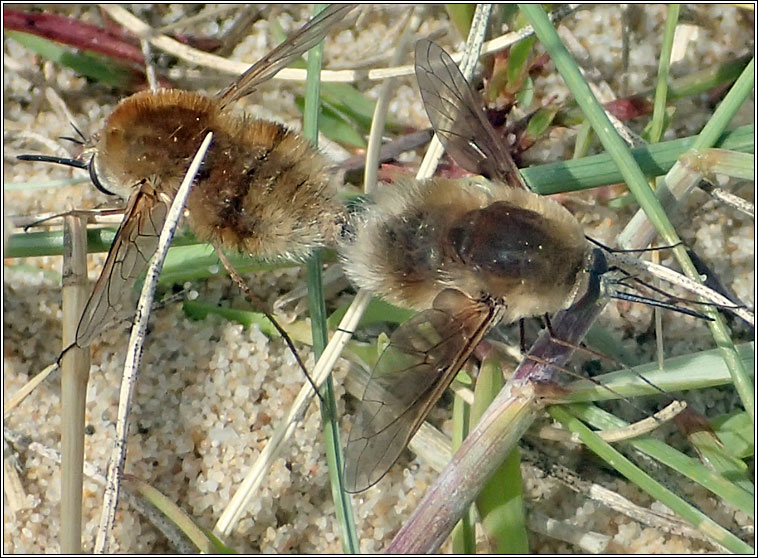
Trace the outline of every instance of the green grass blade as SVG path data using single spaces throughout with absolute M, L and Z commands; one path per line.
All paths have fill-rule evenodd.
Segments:
M 586 156 L 590 148 L 595 137 L 589 122 L 583 121 L 578 130 L 574 148 L 573 159 L 578 159 Z
M 624 178 L 609 154 L 603 153 L 568 161 L 561 161 L 520 169 L 531 190 L 544 195 L 581 190 L 623 182 Z M 666 174 L 683 154 L 693 147 L 697 136 L 693 136 L 636 148 L 631 151 L 633 157 L 646 176 L 660 176 Z M 719 137 L 716 146 L 728 150 L 752 154 L 754 150 L 754 126 L 745 126 L 724 133 Z
M 480 515 L 481 521 L 491 546 L 490 551 L 497 554 L 529 554 L 529 547 L 523 498 L 523 482 L 521 474 L 521 463 L 519 447 L 515 446 L 485 485 L 476 499 L 476 505 Z M 474 403 L 471 414 L 471 425 L 476 424 L 504 385 L 501 364 L 493 359 L 486 359 L 482 364 L 475 388 Z
M 696 139 L 692 148 L 698 150 L 712 147 L 718 136 L 724 131 L 744 102 L 750 96 L 754 86 L 754 59 L 752 59 Z M 721 349 L 722 355 L 730 370 L 733 382 L 745 409 L 755 421 L 755 401 L 754 386 L 748 371 L 743 365 L 731 340 L 729 330 L 720 314 L 713 308 L 706 307 L 704 313 L 714 320 L 708 324 L 716 344 Z M 691 278 L 699 278 L 698 273 L 684 249 L 681 247 L 673 251 L 685 274 Z M 659 189 L 671 188 L 671 184 L 667 183 Z M 676 165 L 671 173 L 677 169 Z M 666 195 L 665 191 L 661 194 Z
M 182 510 L 173 502 L 153 487 L 133 476 L 125 475 L 124 486 L 136 498 L 141 498 L 163 516 L 166 521 L 154 521 L 155 525 L 163 531 L 162 525 L 169 525 L 179 530 L 196 547 L 199 552 L 206 554 L 234 554 L 234 551 L 222 543 L 216 536 L 199 526 Z M 150 517 L 154 517 L 151 512 Z
M 445 4 L 445 8 L 451 21 L 461 37 L 465 39 L 469 34 L 471 23 L 473 19 L 475 11 L 475 4 Z
M 62 230 L 51 230 L 12 234 L 9 238 L 6 247 L 5 258 L 48 256 L 58 256 L 63 254 L 63 237 Z M 108 252 L 116 236 L 116 228 L 87 228 L 88 253 Z M 192 234 L 177 233 L 171 246 L 182 246 L 194 244 L 200 244 Z
M 182 307 L 186 316 L 194 320 L 204 320 L 210 315 L 217 315 L 226 320 L 236 322 L 248 328 L 256 324 L 262 333 L 270 337 L 280 337 L 279 332 L 263 313 L 240 309 L 220 306 L 199 301 L 184 301 Z M 292 340 L 306 344 L 312 343 L 310 328 L 301 320 L 282 326 Z
M 475 516 L 473 508 L 469 508 L 468 512 L 464 514 L 453 530 L 451 537 L 454 554 L 476 554 L 475 520 Z M 454 399 L 453 408 L 453 423 L 452 446 L 453 452 L 457 451 L 468 433 L 468 428 L 470 420 L 471 408 L 460 396 L 456 395 Z
M 753 554 L 753 550 L 750 546 L 716 523 L 710 518 L 677 496 L 637 467 L 593 432 L 578 419 L 570 414 L 567 410 L 553 405 L 548 410 L 552 417 L 560 422 L 571 431 L 577 433 L 585 444 L 606 462 L 639 487 L 695 526 L 714 541 L 732 552 Z
M 753 154 L 739 152 L 716 148 L 705 148 L 707 149 L 691 150 L 678 159 L 684 166 L 694 168 L 702 174 L 709 177 L 718 174 L 751 182 L 755 176 L 755 158 Z
M 656 89 L 655 93 L 653 115 L 651 123 L 650 138 L 650 143 L 658 143 L 663 135 L 666 117 L 666 105 L 668 93 L 668 83 L 670 62 L 676 28 L 679 16 L 679 4 L 671 4 L 668 8 L 666 24 L 664 31 L 663 42 L 660 55 Z
M 666 213 L 655 194 L 650 188 L 642 171 L 636 164 L 628 147 L 613 128 L 602 106 L 598 103 L 580 72 L 578 67 L 559 38 L 543 9 L 537 5 L 524 5 L 520 7 L 530 20 L 537 36 L 545 47 L 601 142 L 618 167 L 626 183 L 655 229 L 666 244 L 677 245 L 673 252 L 683 270 L 688 277 L 698 280 L 699 276 Z M 724 130 L 753 88 L 754 61 L 751 61 L 693 144 L 694 149 L 710 147 Z M 746 410 L 754 415 L 754 401 L 753 387 L 730 338 L 728 330 L 718 311 L 707 306 L 703 312 L 714 321 L 708 323 L 716 343 L 729 367 L 736 387 Z M 638 240 L 632 247 L 637 247 Z M 658 190 L 665 190 L 663 186 Z
M 749 494 L 752 502 L 754 499 L 754 488 L 747 464 L 729 453 L 722 442 L 715 433 L 707 429 L 698 429 L 688 433 L 687 438 L 698 453 L 702 462 L 715 472 Z
M 646 177 L 635 161 L 627 145 L 614 129 L 603 108 L 594 96 L 578 67 L 559 38 L 543 9 L 537 5 L 522 5 L 521 9 L 529 19 L 537 36 L 550 55 L 557 68 L 605 149 L 613 159 L 626 183 L 637 199 L 648 217 L 652 221 L 667 244 L 674 245 L 680 242 L 677 234 L 648 184 Z
M 334 109 L 326 103 L 322 103 L 321 108 L 321 113 L 319 119 L 319 125 L 321 133 L 328 138 L 340 144 L 354 147 L 365 148 L 366 142 L 363 135 L 356 129 L 356 125 L 342 114 Z M 299 110 L 304 111 L 305 103 L 304 98 L 297 97 L 295 102 Z
M 685 390 L 692 390 L 728 384 L 731 380 L 728 367 L 721 357 L 718 348 L 665 359 L 661 370 L 657 363 L 644 364 L 634 368 L 596 376 L 593 382 L 582 380 L 569 383 L 565 387 L 568 392 L 565 400 L 574 402 L 585 401 L 599 401 L 617 398 L 619 394 L 627 398 L 648 395 L 656 395 L 663 391 L 667 393 Z M 745 367 L 753 371 L 755 364 L 755 352 L 753 343 L 745 343 L 737 346 L 738 355 Z M 613 391 L 609 391 L 605 386 L 610 387 Z M 643 377 L 651 383 L 644 382 Z
M 121 88 L 128 86 L 134 81 L 134 74 L 130 71 L 112 60 L 87 53 L 78 53 L 63 47 L 56 43 L 41 37 L 17 31 L 6 31 L 6 36 L 11 37 L 26 47 L 47 59 L 71 68 L 76 72 L 87 77 L 110 86 Z
M 630 446 L 660 462 L 694 482 L 702 486 L 733 506 L 743 511 L 750 517 L 754 517 L 754 493 L 741 487 L 730 480 L 714 472 L 703 464 L 673 448 L 660 440 L 647 436 L 642 436 L 627 442 Z M 601 430 L 622 428 L 628 426 L 626 422 L 599 408 L 591 405 L 574 405 L 568 407 L 577 418 Z
M 743 411 L 736 411 L 716 418 L 711 420 L 711 426 L 725 445 L 729 450 L 733 456 L 742 459 L 755 455 L 755 444 L 752 425 L 748 415 Z
M 671 102 L 679 99 L 702 94 L 712 90 L 721 85 L 734 81 L 740 76 L 751 59 L 751 56 L 743 56 L 734 60 L 687 75 L 671 81 L 668 88 L 668 100 Z
M 377 298 L 373 298 L 363 314 L 359 323 L 360 327 L 363 327 L 380 323 L 392 323 L 399 324 L 404 322 L 416 314 L 415 311 L 393 305 Z M 330 315 L 327 322 L 331 329 L 336 328 L 345 315 L 349 307 L 349 303 L 341 306 Z
M 675 244 L 679 242 L 679 238 L 658 199 L 649 187 L 641 170 L 635 163 L 630 151 L 612 127 L 602 107 L 595 99 L 573 60 L 561 42 L 541 7 L 534 5 L 524 5 L 520 7 L 530 20 L 538 37 L 543 44 L 609 155 L 613 158 L 630 190 L 634 195 L 647 217 L 666 243 Z M 753 64 L 752 60 L 721 105 L 694 143 L 693 147 L 709 147 L 723 131 L 752 87 Z M 715 340 L 728 367 L 746 408 L 753 412 L 753 391 L 747 372 L 739 358 L 721 318 L 717 312 L 706 309 L 706 313 L 715 321 L 709 323 Z M 739 548 L 744 552 L 747 546 L 729 533 L 716 526 L 708 519 L 677 502 L 671 501 L 670 507 L 700 527 L 705 529 L 721 544 L 731 549 Z M 697 273 L 683 247 L 679 245 L 674 252 L 682 268 L 689 277 L 696 278 Z M 650 242 L 647 238 L 641 240 L 643 235 L 632 233 L 634 241 L 629 247 L 642 247 L 636 245 Z M 635 474 L 633 478 L 646 490 L 650 488 L 649 481 Z M 614 465 L 618 457 L 604 451 L 602 456 Z M 744 84 L 749 80 L 749 88 Z
M 344 83 L 323 83 L 322 87 L 321 102 L 332 106 L 358 125 L 363 134 L 369 132 L 377 101 L 370 99 L 353 85 Z M 390 116 L 385 121 L 385 129 L 393 131 L 402 131 L 402 127 Z
M 750 97 L 754 84 L 754 59 L 751 59 L 725 98 L 715 111 L 713 116 L 704 127 L 692 147 L 694 149 L 701 149 L 714 146 L 718 138 L 732 120 L 746 99 Z
M 323 429 L 333 500 L 335 505 L 337 518 L 342 534 L 341 538 L 344 551 L 348 553 L 356 553 L 360 551 L 350 497 L 342 488 L 343 484 L 341 478 L 343 461 L 337 414 L 337 407 L 334 395 L 332 380 L 330 375 L 321 389 L 321 409 Z M 321 276 L 321 255 L 317 252 L 307 261 L 307 277 L 314 352 L 317 360 L 327 344 L 328 334 Z M 320 75 L 323 46 L 319 45 L 311 50 L 308 57 L 306 90 L 304 114 L 304 136 L 316 146 L 318 141 L 318 125 L 320 86 Z M 315 11 L 321 11 L 324 6 L 318 6 Z

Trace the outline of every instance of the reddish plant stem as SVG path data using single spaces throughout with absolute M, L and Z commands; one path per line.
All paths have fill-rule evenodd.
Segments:
M 390 554 L 414 554 L 436 552 L 487 481 L 518 441 L 525 430 L 529 427 L 544 405 L 544 398 L 557 372 L 549 363 L 562 367 L 573 351 L 570 347 L 553 343 L 545 331 L 529 352 L 535 359 L 525 358 L 513 376 L 491 405 L 427 493 L 415 511 L 385 551 Z M 602 309 L 602 305 L 591 297 L 586 297 L 568 311 L 560 312 L 552 323 L 557 337 L 569 343 L 578 344 Z

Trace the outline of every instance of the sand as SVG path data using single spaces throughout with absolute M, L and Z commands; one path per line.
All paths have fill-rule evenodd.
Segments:
M 291 354 L 280 340 L 270 340 L 255 327 L 247 329 L 214 316 L 199 322 L 188 319 L 177 302 L 154 311 L 133 408 L 126 471 L 160 490 L 205 528 L 212 528 L 235 490 L 305 382 Z M 227 541 L 237 552 L 284 553 L 339 553 L 342 549 L 332 503 L 317 405 L 313 404 L 269 472 L 252 505 Z M 63 97 L 86 135 L 94 131 L 123 93 L 82 79 L 63 67 L 39 59 L 8 37 L 4 40 L 5 183 L 32 183 L 83 175 L 57 166 L 15 162 L 13 155 L 34 150 L 49 153 L 71 130 L 66 117 L 52 109 L 40 84 L 50 86 Z M 10 553 L 59 552 L 60 466 L 33 448 L 60 449 L 60 376 L 56 372 L 3 421 L 6 428 L 41 446 L 5 446 L 6 465 L 15 464 L 26 501 L 4 505 L 4 551 Z M 5 260 L 4 273 L 4 401 L 59 354 L 61 333 L 60 256 Z M 658 532 L 573 493 L 554 480 L 539 478 L 533 468 L 524 467 L 528 511 L 575 523 L 575 529 L 602 532 L 613 538 L 607 552 L 712 552 L 713 546 Z M 698 193 L 688 205 L 689 217 L 680 234 L 743 300 L 753 303 L 754 223 Z M 407 452 L 379 485 L 353 498 L 362 551 L 380 552 L 420 501 L 436 473 Z M 128 335 L 126 327 L 116 327 L 92 346 L 92 365 L 87 397 L 86 463 L 102 475 L 112 441 L 121 371 Z M 731 6 L 699 6 L 686 14 L 699 33 L 671 72 L 677 77 L 752 51 L 752 13 Z M 567 25 L 613 91 L 621 91 L 621 31 L 619 6 L 594 6 L 567 19 Z M 325 65 L 346 65 L 382 54 L 374 66 L 385 67 L 392 52 L 392 29 L 406 8 L 371 9 L 358 24 L 327 39 Z M 653 87 L 665 6 L 635 6 L 636 22 L 626 83 L 630 93 Z M 86 180 L 77 186 L 6 191 L 5 215 L 27 215 L 96 206 L 104 199 Z M 172 553 L 165 536 L 123 501 L 116 521 L 114 553 Z M 652 360 L 654 341 L 636 342 L 649 330 L 651 311 L 609 305 L 600 322 L 625 340 L 625 347 L 645 360 Z M 271 82 L 242 104 L 250 113 L 300 128 L 293 98 L 302 86 Z M 592 235 L 611 243 L 632 212 L 598 208 L 590 193 L 568 197 L 567 203 Z M 713 347 L 705 325 L 692 318 L 665 316 L 667 356 Z M 395 120 L 419 128 L 427 125 L 413 78 L 401 79 L 389 108 Z M 247 275 L 249 283 L 268 303 L 304 280 L 298 267 Z M 228 278 L 221 276 L 185 285 L 203 302 L 241 308 L 248 307 Z M 665 139 L 695 134 L 709 116 L 706 98 L 678 101 L 675 121 Z M 84 551 L 92 551 L 103 486 L 90 477 L 84 485 Z M 230 80 L 180 62 L 173 67 L 177 86 L 213 91 Z M 736 531 L 750 522 L 696 487 L 689 496 L 721 523 Z M 644 505 L 651 503 L 637 488 L 594 466 L 582 467 L 580 475 L 605 485 Z M 235 59 L 255 60 L 270 48 L 267 25 L 262 20 L 234 52 Z M 340 364 L 334 378 L 345 438 L 355 400 L 343 388 L 347 365 Z M 570 156 L 570 133 L 556 133 L 560 140 L 530 151 L 530 158 L 544 161 Z M 538 552 L 582 553 L 578 547 L 532 532 L 533 549 Z M 157 25 L 173 21 L 183 7 L 153 8 L 142 6 L 136 15 Z M 420 34 L 449 27 L 442 6 L 428 6 Z M 707 404 L 709 417 L 734 409 L 738 402 L 732 390 L 724 390 Z M 558 74 L 541 78 L 535 85 L 539 95 L 566 95 Z M 214 36 L 228 19 L 226 15 L 183 31 Z M 58 7 L 62 12 L 100 23 L 95 7 Z M 570 464 L 582 459 L 576 449 L 555 451 L 542 441 L 557 461 L 560 453 Z M 104 253 L 89 257 L 90 279 L 98 276 Z M 744 107 L 735 124 L 753 123 L 753 105 Z M 447 406 L 434 412 L 448 433 L 450 412 Z M 309 369 L 315 364 L 309 348 L 299 345 Z M 325 148 L 336 159 L 347 157 L 338 147 Z M 289 15 L 277 18 L 290 29 L 296 25 Z M 298 8 L 293 20 L 305 21 L 308 11 Z M 373 98 L 377 85 L 360 84 Z M 441 41 L 449 49 L 458 39 L 447 37 Z M 752 199 L 752 188 L 740 188 L 739 193 Z

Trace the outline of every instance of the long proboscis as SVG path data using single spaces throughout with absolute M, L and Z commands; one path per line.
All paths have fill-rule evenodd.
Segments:
M 737 304 L 731 301 L 727 295 L 707 285 L 696 284 L 701 290 L 695 290 L 680 282 L 653 272 L 646 266 L 655 265 L 639 260 L 626 257 L 628 253 L 637 253 L 670 249 L 683 245 L 683 243 L 678 243 L 674 245 L 628 250 L 612 248 L 588 236 L 585 236 L 589 242 L 598 246 L 604 251 L 613 256 L 621 265 L 629 265 L 658 277 L 670 283 L 677 284 L 690 291 L 710 300 L 709 302 L 699 301 L 676 296 L 657 287 L 637 277 L 619 265 L 610 265 L 606 272 L 616 271 L 621 273 L 626 277 L 622 280 L 616 280 L 612 283 L 632 287 L 622 282 L 628 279 L 637 283 L 674 301 L 702 306 L 707 306 L 730 312 L 737 316 L 752 326 L 754 322 L 750 313 L 745 314 L 747 307 L 743 304 Z M 710 321 L 714 320 L 700 313 L 656 299 L 626 293 L 622 296 L 637 296 L 637 299 L 625 298 L 623 299 L 663 308 Z M 607 295 L 618 299 L 610 291 Z M 641 263 L 648 265 L 641 267 Z M 684 275 L 681 279 L 687 279 Z
M 68 158 L 44 155 L 18 155 L 17 159 L 25 161 L 38 162 L 45 162 L 63 165 L 86 170 L 88 171 L 91 180 L 96 189 L 109 196 L 118 196 L 104 187 L 98 178 L 93 162 L 94 156 L 87 162 L 74 158 Z
M 732 311 L 746 308 L 745 304 L 739 304 L 727 305 L 714 302 L 695 300 L 674 295 L 652 284 L 637 277 L 628 274 L 626 278 L 618 281 L 619 284 L 625 284 L 626 279 L 633 281 L 645 287 L 674 301 L 690 304 L 711 307 L 723 310 Z
M 635 294 L 624 291 L 614 291 L 607 294 L 611 298 L 632 302 L 636 302 L 650 306 L 662 308 L 708 321 L 713 321 L 713 318 L 701 313 L 653 298 Z

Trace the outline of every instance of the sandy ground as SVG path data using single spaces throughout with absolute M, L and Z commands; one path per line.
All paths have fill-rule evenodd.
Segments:
M 134 404 L 126 470 L 166 494 L 204 527 L 211 529 L 254 459 L 258 456 L 304 381 L 284 343 L 218 318 L 196 322 L 185 317 L 180 304 L 170 304 L 154 313 Z M 28 215 L 94 206 L 104 201 L 88 182 L 63 188 L 7 190 L 9 182 L 31 184 L 82 175 L 56 166 L 15 162 L 16 153 L 60 150 L 58 137 L 72 135 L 67 118 L 52 108 L 43 86 L 51 87 L 65 100 L 85 134 L 95 131 L 123 93 L 88 81 L 59 66 L 37 58 L 8 37 L 4 43 L 4 206 L 6 215 Z M 342 550 L 332 504 L 317 406 L 313 404 L 269 472 L 255 500 L 228 542 L 238 552 L 338 553 Z M 9 553 L 58 552 L 60 465 L 28 447 L 29 440 L 55 451 L 60 444 L 60 378 L 56 372 L 3 421 L 7 429 L 26 438 L 27 444 L 5 447 L 6 467 L 14 467 L 25 496 L 21 501 L 4 500 L 4 550 Z M 4 401 L 59 354 L 61 332 L 60 257 L 5 260 L 3 317 Z M 664 534 L 621 516 L 524 466 L 528 511 L 568 521 L 577 529 L 604 533 L 613 538 L 607 552 L 712 552 L 710 545 Z M 693 197 L 682 236 L 744 301 L 753 302 L 754 223 L 700 195 Z M 376 552 L 385 547 L 434 479 L 433 470 L 407 453 L 379 485 L 353 499 L 363 552 Z M 121 370 L 128 334 L 124 328 L 115 328 L 92 346 L 92 367 L 87 399 L 87 463 L 102 474 L 112 441 Z M 697 33 L 671 71 L 676 78 L 752 51 L 752 12 L 712 5 L 685 12 Z M 406 8 L 369 9 L 355 25 L 328 38 L 325 50 L 326 66 L 343 66 L 370 58 L 374 67 L 388 66 L 398 20 Z M 621 91 L 621 31 L 619 6 L 595 6 L 568 19 L 567 26 L 613 91 Z M 666 7 L 636 6 L 630 63 L 624 79 L 628 93 L 652 87 Z M 162 534 L 130 506 L 122 503 L 117 519 L 115 552 L 162 553 L 173 551 Z M 648 310 L 610 306 L 601 320 L 634 353 L 649 361 L 654 350 Z M 293 97 L 301 86 L 271 82 L 243 104 L 250 113 L 300 127 Z M 569 197 L 568 204 L 591 233 L 610 243 L 632 213 L 598 207 L 589 194 Z M 573 447 L 570 451 L 539 442 L 553 459 L 579 468 L 580 477 L 601 483 L 646 506 L 651 502 L 639 490 L 590 463 Z M 712 347 L 706 327 L 693 319 L 666 316 L 666 355 Z M 397 121 L 420 128 L 427 124 L 413 79 L 400 80 L 389 110 Z M 303 280 L 299 267 L 249 275 L 248 280 L 268 303 Z M 695 134 L 710 114 L 703 98 L 678 101 L 674 123 L 665 139 Z M 187 285 L 204 302 L 244 308 L 245 304 L 226 276 Z M 699 489 L 689 487 L 689 496 L 714 518 L 736 532 L 750 522 Z M 84 550 L 92 549 L 103 487 L 90 477 L 84 485 Z M 180 86 L 214 91 L 230 78 L 176 64 Z M 266 23 L 261 21 L 235 51 L 233 57 L 254 61 L 270 48 Z M 529 157 L 541 160 L 570 156 L 570 132 L 560 140 L 534 149 Z M 582 553 L 578 547 L 532 532 L 533 549 L 538 552 Z M 419 34 L 450 27 L 440 6 L 427 7 Z M 347 366 L 342 365 L 334 374 L 340 413 L 351 412 L 355 405 L 342 386 Z M 726 389 L 709 404 L 709 417 L 733 409 L 738 400 Z M 175 20 L 177 7 L 157 12 L 144 6 L 136 14 L 156 25 Z M 196 34 L 216 35 L 230 14 L 183 30 Z M 563 94 L 559 76 L 542 77 L 536 85 L 538 91 Z M 95 8 L 59 8 L 98 24 Z M 90 278 L 97 277 L 105 257 L 101 254 L 90 257 Z M 737 124 L 753 123 L 753 105 L 744 107 Z M 445 430 L 450 413 L 447 407 L 434 412 Z M 326 147 L 336 160 L 347 156 L 337 148 Z M 313 354 L 302 346 L 307 366 L 313 367 Z M 372 96 L 377 93 L 374 85 L 358 84 Z M 308 12 L 298 9 L 294 21 L 304 21 Z M 282 25 L 294 26 L 292 16 L 282 15 Z M 752 199 L 752 188 L 741 188 L 738 193 Z M 447 37 L 441 41 L 449 49 L 457 39 Z

